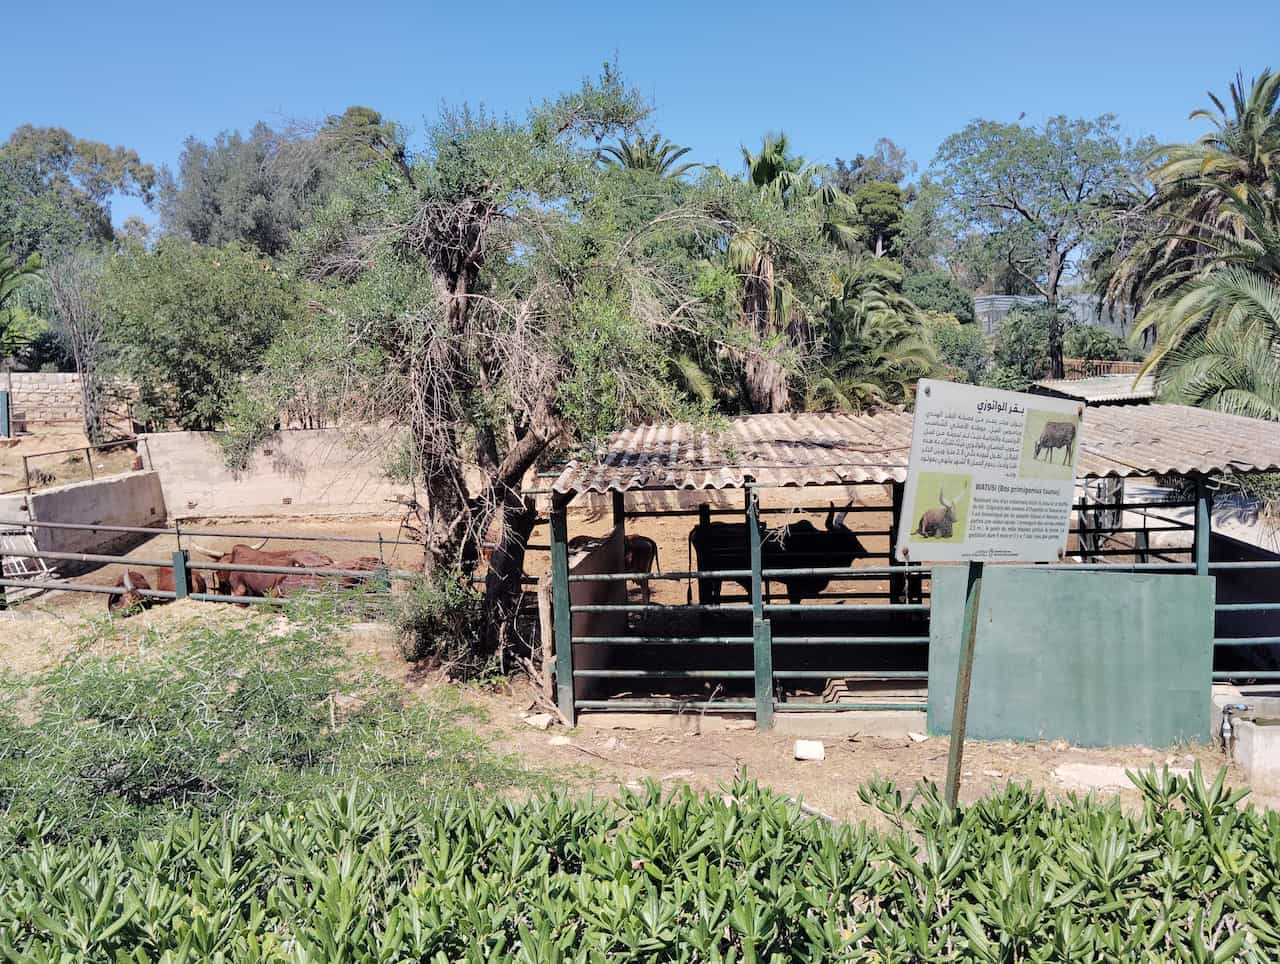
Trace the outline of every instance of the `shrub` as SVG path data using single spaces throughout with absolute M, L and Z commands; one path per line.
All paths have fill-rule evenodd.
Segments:
M 0 810 L 43 811 L 65 835 L 111 836 L 138 832 L 194 808 L 211 813 L 276 806 L 287 800 L 310 797 L 340 779 L 420 798 L 440 787 L 458 788 L 494 777 L 511 782 L 518 771 L 487 753 L 477 739 L 455 723 L 466 711 L 460 700 L 404 703 L 397 685 L 351 661 L 334 641 L 332 608 L 312 601 L 287 624 L 262 616 L 236 626 L 194 624 L 167 641 L 155 629 L 143 632 L 122 655 L 74 655 L 41 677 L 0 685 Z M 105 624 L 97 633 L 128 632 Z M 28 723 L 15 712 L 21 700 Z
M 1102 328 L 1089 325 L 1078 325 L 1068 329 L 1064 336 L 1063 345 L 1065 355 L 1073 358 L 1097 360 L 1132 360 L 1138 357 L 1132 350 L 1124 339 Z
M 948 313 L 955 316 L 962 324 L 972 323 L 975 319 L 973 292 L 964 288 L 946 271 L 924 271 L 907 275 L 903 287 L 904 294 L 922 310 Z
M 1045 376 L 1049 370 L 1048 342 L 1050 314 L 1047 308 L 1029 308 L 1019 307 L 1014 309 L 1002 320 L 993 345 L 993 369 L 987 381 L 994 387 L 1023 390 L 1032 382 Z
M 926 315 L 929 338 L 943 364 L 955 370 L 959 379 L 972 384 L 978 383 L 991 363 L 991 354 L 984 336 L 977 325 L 963 325 L 952 315 L 929 311 Z
M 410 581 L 405 592 L 395 600 L 394 618 L 402 643 L 402 654 L 406 660 L 415 661 L 433 657 L 446 667 L 464 670 L 463 675 L 474 675 L 484 668 L 472 665 L 479 647 L 482 595 L 469 586 L 464 577 L 452 572 L 439 572 Z
M 147 839 L 89 847 L 44 840 L 50 825 L 38 815 L 14 814 L 0 821 L 0 948 L 14 960 L 601 961 L 1271 961 L 1280 956 L 1280 815 L 1239 808 L 1240 793 L 1202 781 L 1198 769 L 1189 779 L 1152 772 L 1137 778 L 1144 802 L 1136 811 L 1077 797 L 1055 803 L 1018 785 L 954 813 L 928 784 L 910 801 L 884 782 L 864 787 L 860 796 L 881 811 L 886 829 L 830 825 L 747 782 L 701 797 L 684 788 L 664 796 L 656 786 L 614 802 L 541 795 L 523 802 L 483 796 L 425 803 L 345 791 L 255 817 L 178 818 Z

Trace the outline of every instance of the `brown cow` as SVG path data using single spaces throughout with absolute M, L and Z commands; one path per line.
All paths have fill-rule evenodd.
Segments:
M 122 615 L 127 615 L 139 609 L 148 608 L 153 605 L 171 601 L 166 599 L 142 595 L 138 590 L 147 590 L 152 588 L 148 580 L 137 571 L 129 570 L 115 579 L 114 587 L 127 590 L 122 594 L 108 596 L 108 612 L 122 611 Z M 175 581 L 172 567 L 158 568 L 155 574 L 156 581 L 155 590 L 170 592 L 175 591 Z M 191 592 L 204 593 L 208 590 L 206 581 L 198 572 L 189 571 Z
M 313 573 L 283 574 L 281 580 L 266 595 L 283 597 L 303 590 L 318 590 L 334 586 L 345 589 L 349 589 L 364 585 L 368 580 L 359 576 L 346 575 L 340 576 L 329 576 Z M 328 569 L 375 572 L 385 566 L 382 560 L 376 557 L 360 557 L 353 560 L 334 562 L 328 565 L 314 567 Z
M 626 535 L 624 542 L 624 571 L 628 573 L 648 573 L 656 567 L 658 573 L 661 573 L 657 544 L 652 538 L 636 535 Z M 640 592 L 643 603 L 648 604 L 651 598 L 652 581 L 647 579 L 639 581 Z
M 333 566 L 332 558 L 310 550 L 288 550 L 264 552 L 257 547 L 238 544 L 227 552 L 219 553 L 193 543 L 192 549 L 215 558 L 218 562 L 233 565 L 318 568 Z M 219 592 L 225 595 L 240 596 L 264 596 L 277 594 L 278 586 L 290 574 L 280 573 L 261 573 L 234 569 L 217 571 Z

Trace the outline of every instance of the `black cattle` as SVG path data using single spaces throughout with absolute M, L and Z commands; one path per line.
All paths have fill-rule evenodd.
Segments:
M 825 531 L 805 519 L 777 529 L 761 528 L 762 569 L 847 568 L 857 559 L 867 556 L 867 552 L 855 534 L 843 524 L 847 511 L 837 512 L 833 509 L 828 512 Z M 699 570 L 751 570 L 747 525 L 743 523 L 708 523 L 696 526 L 689 536 Z M 818 596 L 832 581 L 832 576 L 815 575 L 797 576 L 776 577 L 785 586 L 789 602 L 798 605 L 804 598 Z M 723 579 L 715 577 L 703 577 L 698 579 L 700 603 L 714 604 L 720 601 Z M 750 592 L 751 577 L 729 577 Z
M 1049 461 L 1053 462 L 1054 452 L 1057 448 L 1064 448 L 1064 465 L 1070 462 L 1072 451 L 1076 435 L 1076 426 L 1075 422 L 1049 421 L 1045 425 L 1041 435 L 1035 446 L 1033 459 L 1039 459 L 1042 451 L 1047 451 Z

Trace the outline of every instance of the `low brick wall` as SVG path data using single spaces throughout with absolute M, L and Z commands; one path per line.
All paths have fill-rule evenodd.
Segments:
M 29 431 L 47 426 L 83 424 L 83 413 L 80 378 L 77 373 L 15 372 L 0 376 L 0 389 L 9 388 L 11 416 L 17 429 Z M 127 416 L 125 398 L 133 394 L 132 387 L 121 384 L 115 384 L 108 387 L 107 415 L 110 422 L 123 422 Z

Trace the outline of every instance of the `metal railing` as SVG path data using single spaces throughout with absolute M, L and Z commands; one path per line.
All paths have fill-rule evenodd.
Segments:
M 386 548 L 403 544 L 374 537 L 183 529 L 177 524 L 171 527 L 147 527 L 89 523 L 42 522 L 37 520 L 0 519 L 0 526 L 141 535 L 174 537 L 179 547 L 168 560 L 101 553 L 67 552 L 41 549 L 27 550 L 5 549 L 4 556 L 72 562 L 88 565 L 116 565 L 146 569 L 174 569 L 175 590 L 135 589 L 64 580 L 0 578 L 0 608 L 5 604 L 3 589 L 8 587 L 91 593 L 118 596 L 133 592 L 142 597 L 163 600 L 186 598 L 206 602 L 258 605 L 285 605 L 289 600 L 278 596 L 232 595 L 214 592 L 195 592 L 192 587 L 191 573 L 202 571 L 294 576 L 311 576 L 338 580 L 351 579 L 385 585 L 392 579 L 408 579 L 418 574 L 385 564 L 372 569 L 354 569 L 331 566 L 282 566 L 214 561 L 191 561 L 189 550 L 181 548 L 183 537 L 201 536 L 255 540 L 259 539 L 366 544 L 379 546 L 379 559 L 384 560 Z
M 60 455 L 84 452 L 89 481 L 96 481 L 96 476 L 93 461 L 93 453 L 121 447 L 131 447 L 136 451 L 140 442 L 146 454 L 144 466 L 151 467 L 151 458 L 148 441 L 144 438 L 127 438 L 109 442 L 26 454 L 21 456 L 23 472 L 23 486 L 0 494 L 9 494 L 23 491 L 30 497 L 34 488 L 59 484 L 72 484 L 78 480 L 59 481 L 55 476 L 51 482 L 37 482 L 34 486 L 31 468 L 31 460 Z

